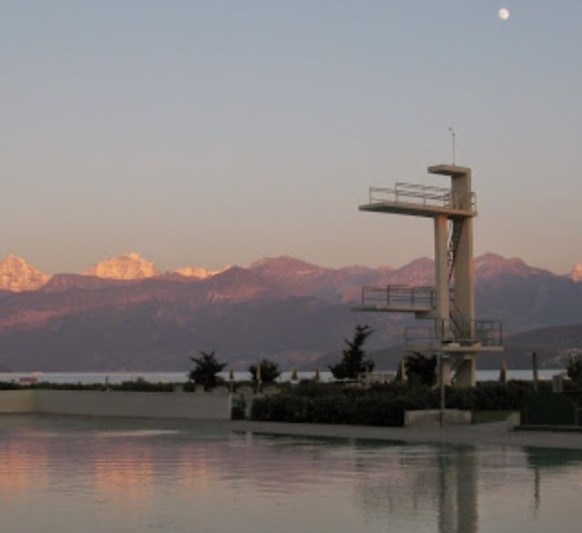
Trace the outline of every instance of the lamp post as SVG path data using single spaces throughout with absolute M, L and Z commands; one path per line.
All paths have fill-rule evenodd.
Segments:
M 257 386 L 257 392 L 261 393 L 261 382 L 262 384 L 261 375 L 261 367 L 260 362 L 257 366 L 256 373 L 255 378 L 256 376 Z

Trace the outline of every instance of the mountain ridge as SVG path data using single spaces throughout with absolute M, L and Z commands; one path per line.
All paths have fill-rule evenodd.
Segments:
M 61 281 L 67 277 L 83 276 L 108 280 L 131 281 L 160 277 L 177 279 L 176 276 L 204 280 L 223 273 L 233 267 L 228 265 L 214 270 L 198 266 L 181 267 L 171 271 L 162 272 L 154 263 L 144 258 L 135 251 L 101 260 L 83 273 L 65 273 L 51 274 L 45 273 L 18 256 L 9 253 L 0 263 L 0 290 L 15 292 L 38 289 L 49 282 L 54 276 L 60 276 Z M 413 285 L 433 283 L 433 260 L 427 257 L 417 258 L 400 267 L 396 268 L 386 265 L 375 267 L 353 265 L 336 268 L 324 267 L 289 256 L 266 257 L 252 262 L 248 269 L 269 278 L 280 278 L 284 280 L 303 278 L 317 278 L 350 276 L 359 278 L 363 281 L 380 277 L 396 284 L 404 281 Z M 477 278 L 484 279 L 498 276 L 501 271 L 505 276 L 524 277 L 534 275 L 542 275 L 566 277 L 576 282 L 582 281 L 582 263 L 575 265 L 569 275 L 561 276 L 550 271 L 528 265 L 520 258 L 506 258 L 490 251 L 475 258 L 475 270 Z
M 216 350 L 222 360 L 235 368 L 262 357 L 273 358 L 285 367 L 317 364 L 318 357 L 342 351 L 344 338 L 350 338 L 356 323 L 368 323 L 375 331 L 369 342 L 369 351 L 381 351 L 391 346 L 398 351 L 406 325 L 423 325 L 407 314 L 375 313 L 355 313 L 351 310 L 360 302 L 362 287 L 395 284 L 426 285 L 432 283 L 434 265 L 430 258 L 419 258 L 397 269 L 352 266 L 338 269 L 326 268 L 284 256 L 255 262 L 248 268 L 234 266 L 206 278 L 188 277 L 173 273 L 127 280 L 77 274 L 56 274 L 36 290 L 6 291 L 0 293 L 0 366 L 17 370 L 180 370 L 198 350 Z M 514 335 L 533 329 L 582 323 L 582 283 L 527 265 L 517 258 L 509 259 L 491 254 L 476 258 L 476 297 L 478 318 L 503 320 L 505 334 Z M 574 331 L 560 350 L 572 348 Z M 558 334 L 550 338 L 557 344 Z

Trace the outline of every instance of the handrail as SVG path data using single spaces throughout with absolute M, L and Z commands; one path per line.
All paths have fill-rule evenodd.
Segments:
M 435 329 L 434 327 L 418 326 L 409 326 L 404 328 L 404 345 L 409 346 L 415 344 L 427 345 L 436 347 L 438 340 Z
M 447 193 L 451 191 L 448 187 L 430 186 L 421 184 L 417 184 L 406 182 L 396 182 L 394 186 L 398 189 L 410 189 L 415 190 L 413 189 L 424 191 L 433 191 L 436 193 Z
M 374 187 L 369 187 L 369 204 L 393 203 L 397 204 L 420 205 L 427 207 L 437 207 L 450 209 L 465 210 L 476 212 L 476 194 L 473 192 L 466 194 L 455 194 L 449 189 L 445 188 L 400 182 L 397 182 L 394 188 Z
M 483 347 L 499 347 L 503 345 L 503 337 L 502 322 L 493 320 L 474 320 L 470 321 L 466 320 L 460 329 L 465 332 L 470 331 L 474 332 L 471 336 L 456 335 L 451 339 L 448 335 L 449 320 L 441 320 L 435 319 L 432 327 L 426 327 L 410 326 L 404 329 L 405 344 L 425 343 L 436 348 L 446 341 L 453 342 L 457 342 L 465 345 L 478 344 Z
M 433 309 L 436 307 L 436 295 L 435 288 L 423 286 L 417 287 L 413 287 L 402 285 L 388 285 L 384 287 L 372 287 L 368 286 L 362 288 L 362 306 L 376 305 L 391 306 L 402 308 L 409 308 L 412 310 L 419 307 Z

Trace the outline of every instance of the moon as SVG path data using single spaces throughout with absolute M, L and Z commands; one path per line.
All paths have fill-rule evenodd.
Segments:
M 498 16 L 501 20 L 505 21 L 509 19 L 510 15 L 510 10 L 504 7 L 498 10 Z

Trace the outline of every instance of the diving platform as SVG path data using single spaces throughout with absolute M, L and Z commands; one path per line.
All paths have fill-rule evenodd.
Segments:
M 397 182 L 393 188 L 377 187 L 369 187 L 369 203 L 359 206 L 359 210 L 373 212 L 398 214 L 431 218 L 444 215 L 450 218 L 458 218 L 473 217 L 477 215 L 476 204 L 476 195 L 472 192 L 466 194 L 454 193 L 451 189 L 400 182 Z
M 436 352 L 452 355 L 467 353 L 488 352 L 503 352 L 503 333 L 501 321 L 487 320 L 475 320 L 465 323 L 459 323 L 452 319 L 441 321 L 435 320 L 432 327 L 414 326 L 406 327 L 404 331 L 404 346 L 410 351 L 429 354 Z
M 434 287 L 413 287 L 402 285 L 388 285 L 384 287 L 363 287 L 362 291 L 361 304 L 353 309 L 362 312 L 414 312 L 418 318 L 429 318 L 431 312 L 436 309 L 436 292 Z

